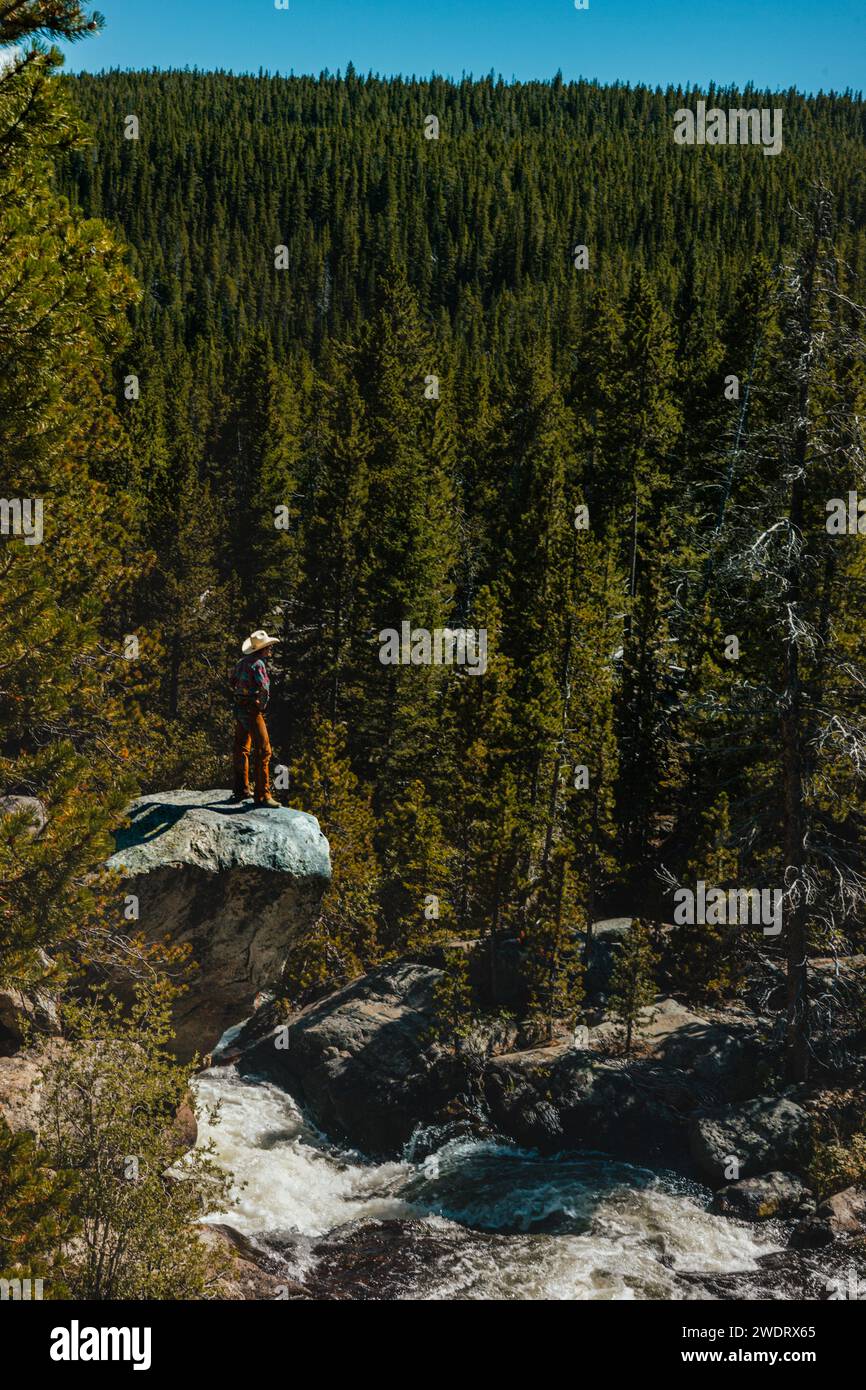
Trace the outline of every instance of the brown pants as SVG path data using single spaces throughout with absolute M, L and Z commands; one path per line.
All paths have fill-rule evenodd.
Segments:
M 256 801 L 262 800 L 270 794 L 270 775 L 269 764 L 272 752 L 264 716 L 259 710 L 246 716 L 244 721 L 236 720 L 233 753 L 234 777 L 234 790 L 237 795 L 250 795 L 250 757 L 251 751 L 253 756 L 254 793 Z

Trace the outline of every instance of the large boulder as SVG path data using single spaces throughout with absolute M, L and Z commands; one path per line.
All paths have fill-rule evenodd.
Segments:
M 706 1093 L 716 1095 L 718 1101 L 744 1100 L 753 1096 L 760 1083 L 761 1070 L 767 1063 L 767 1045 L 760 1037 L 753 1018 L 730 1015 L 723 1020 L 687 1017 L 684 1011 L 676 1027 L 661 1032 L 665 1020 L 659 1015 L 649 1033 L 658 1035 L 657 1054 L 664 1066 L 684 1071 L 695 1082 L 706 1088 Z
M 220 1299 L 230 1301 L 265 1301 L 304 1299 L 309 1297 L 302 1285 L 287 1274 L 280 1261 L 263 1249 L 252 1239 L 226 1223 L 210 1223 L 198 1226 L 197 1238 L 207 1252 L 210 1279 Z
M 238 1064 L 241 1073 L 264 1076 L 285 1087 L 304 1106 L 314 1123 L 328 1134 L 372 1154 L 398 1154 L 418 1126 L 443 1121 L 465 1085 L 465 1063 L 438 1045 L 433 1036 L 434 991 L 443 971 L 405 959 L 387 965 L 300 1011 L 286 1024 L 277 1024 L 243 1053 Z
M 721 1215 L 751 1221 L 759 1221 L 804 1216 L 814 1211 L 815 1201 L 809 1189 L 798 1176 L 782 1172 L 771 1172 L 759 1177 L 750 1177 L 726 1185 L 717 1190 L 713 1198 L 712 1210 Z
M 562 1044 L 491 1058 L 484 1073 L 484 1094 L 495 1127 L 519 1144 L 549 1152 L 573 1148 L 603 1150 L 624 1159 L 682 1168 L 685 1149 L 682 1108 L 696 1104 L 684 1082 L 657 1069 L 650 1060 L 626 1066 L 617 1058 L 607 1058 Z
M 828 1220 L 836 1234 L 843 1235 L 863 1236 L 866 1232 L 866 1188 L 862 1187 L 852 1186 L 827 1198 L 818 1208 L 817 1215 Z
M 490 1058 L 484 1073 L 485 1096 L 495 1125 L 519 1143 L 548 1150 L 573 1147 L 602 1149 L 628 1160 L 664 1164 L 692 1177 L 697 1171 L 689 1154 L 688 1130 L 691 1117 L 707 1108 L 753 1094 L 756 1030 L 738 1017 L 726 1022 L 702 1018 L 673 998 L 658 997 L 640 1020 L 640 1054 L 627 1060 L 621 1056 L 619 1031 L 610 1020 L 589 1028 L 575 1045 L 561 1044 Z M 608 935 L 613 942 L 621 938 L 628 924 L 615 922 Z
M 290 943 L 312 922 L 330 878 L 329 846 L 314 816 L 287 808 L 254 808 L 249 804 L 233 804 L 227 790 L 168 792 L 142 797 L 128 809 L 128 824 L 116 834 L 116 849 L 107 866 L 122 876 L 124 894 L 137 898 L 138 916 L 127 927 L 147 940 L 189 946 L 194 967 L 188 989 L 176 1005 L 176 1050 L 181 1057 L 211 1050 L 226 1029 L 250 1014 L 256 995 L 279 979 Z
M 434 1040 L 435 995 L 443 970 L 430 960 L 404 959 L 387 965 L 312 1004 L 290 1018 L 281 1019 L 277 1003 L 259 1009 L 231 1045 L 225 1060 L 236 1061 L 243 1074 L 264 1076 L 290 1091 L 321 1130 L 370 1154 L 398 1154 L 411 1137 L 416 1157 L 432 1127 L 440 1143 L 445 1125 L 451 1133 L 494 1131 L 546 1152 L 576 1148 L 604 1150 L 631 1161 L 656 1162 L 695 1177 L 687 1136 L 689 1118 L 714 1103 L 733 1100 L 740 1092 L 740 1064 L 752 1038 L 735 1023 L 728 1044 L 722 1023 L 709 1023 L 672 999 L 657 999 L 642 1030 L 643 1054 L 625 1060 L 608 1024 L 583 1030 L 579 1042 L 559 1037 L 552 1045 L 516 1050 L 517 1028 L 483 1021 L 462 1041 L 457 1055 Z M 712 1081 L 702 1078 L 702 1063 Z
M 738 1177 L 756 1176 L 771 1170 L 790 1169 L 797 1173 L 808 1160 L 810 1143 L 810 1120 L 804 1108 L 788 1097 L 767 1097 L 725 1107 L 717 1112 L 694 1119 L 690 1129 L 690 1144 L 693 1157 L 703 1175 L 717 1184 L 729 1177 L 733 1159 L 737 1162 Z
M 836 1299 L 857 1299 L 866 1285 L 866 1260 L 856 1247 L 845 1246 L 818 1251 L 790 1247 L 758 1256 L 754 1264 L 744 1269 L 720 1273 L 714 1271 L 710 1261 L 706 1272 L 677 1271 L 678 1277 L 686 1288 L 685 1298 L 709 1298 L 715 1300 L 738 1300 L 743 1304 L 767 1301 L 785 1306 L 789 1303 L 806 1303 Z

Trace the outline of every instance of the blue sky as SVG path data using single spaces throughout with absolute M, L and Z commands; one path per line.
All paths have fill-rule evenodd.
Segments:
M 566 78 L 582 77 L 659 84 L 678 82 L 704 86 L 710 81 L 812 91 L 866 88 L 866 0 L 589 0 L 589 9 L 577 12 L 573 0 L 289 0 L 289 11 L 276 10 L 274 0 L 96 0 L 108 23 L 104 35 L 73 47 L 66 64 L 70 69 L 97 71 L 105 67 L 190 66 L 305 73 L 344 69 L 350 59 L 360 71 L 423 76 L 500 73 L 507 79 L 550 78 L 560 67 Z

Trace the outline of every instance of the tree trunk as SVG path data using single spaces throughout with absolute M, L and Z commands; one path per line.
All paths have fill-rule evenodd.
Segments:
M 785 1065 L 786 1078 L 792 1082 L 807 1081 L 809 1059 L 808 1044 L 807 934 L 806 911 L 800 880 L 800 901 L 788 908 L 786 939 L 787 969 Z M 802 852 L 801 787 L 801 762 L 795 734 L 792 730 L 793 718 L 787 715 L 783 723 L 786 824 L 785 829 L 785 855 L 789 868 L 801 869 L 799 858 Z
M 788 906 L 786 928 L 787 967 L 785 1069 L 788 1080 L 795 1082 L 806 1081 L 808 1072 L 807 928 L 804 889 L 804 804 L 802 738 L 802 688 L 798 642 L 792 633 L 787 641 L 785 686 L 781 730 L 784 801 L 784 861 L 798 900 Z M 798 478 L 792 488 L 790 518 L 792 526 L 800 531 L 803 517 L 803 484 Z M 788 576 L 788 602 L 795 612 L 799 603 L 799 564 L 795 564 Z
M 489 941 L 489 982 L 491 1002 L 495 1006 L 498 1002 L 498 949 L 502 902 L 503 880 L 505 866 L 503 862 L 503 855 L 501 850 L 497 855 L 494 883 L 494 898 Z
M 809 1010 L 807 968 L 808 935 L 804 877 L 805 839 L 804 771 L 803 764 L 804 730 L 803 692 L 798 634 L 791 631 L 786 640 L 786 675 L 782 706 L 781 729 L 784 800 L 784 826 L 783 845 L 786 869 L 798 900 L 788 906 L 786 929 L 787 985 L 786 1004 L 785 1074 L 790 1082 L 805 1082 L 809 1073 Z M 798 405 L 798 425 L 793 452 L 793 477 L 789 508 L 789 524 L 795 535 L 802 536 L 805 510 L 805 475 L 808 464 L 811 371 L 807 365 L 800 383 Z M 813 302 L 820 233 L 817 223 L 804 278 L 802 319 L 803 343 L 811 344 L 813 333 Z M 785 602 L 787 610 L 796 616 L 801 602 L 802 556 L 796 556 L 787 573 Z
M 169 718 L 177 719 L 179 704 L 179 677 L 181 658 L 181 644 L 179 636 L 175 634 L 171 639 L 169 668 L 170 672 L 168 707 Z

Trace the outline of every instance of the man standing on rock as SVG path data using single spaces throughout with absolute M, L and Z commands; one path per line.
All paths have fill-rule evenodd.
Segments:
M 270 794 L 270 768 L 271 747 L 264 715 L 269 701 L 270 681 L 265 660 L 279 639 L 270 637 L 264 630 L 256 630 L 242 644 L 242 657 L 235 667 L 230 680 L 234 698 L 235 728 L 233 756 L 234 774 L 233 802 L 241 802 L 254 796 L 255 807 L 275 807 L 280 804 Z M 250 789 L 250 753 L 253 757 L 254 794 Z

